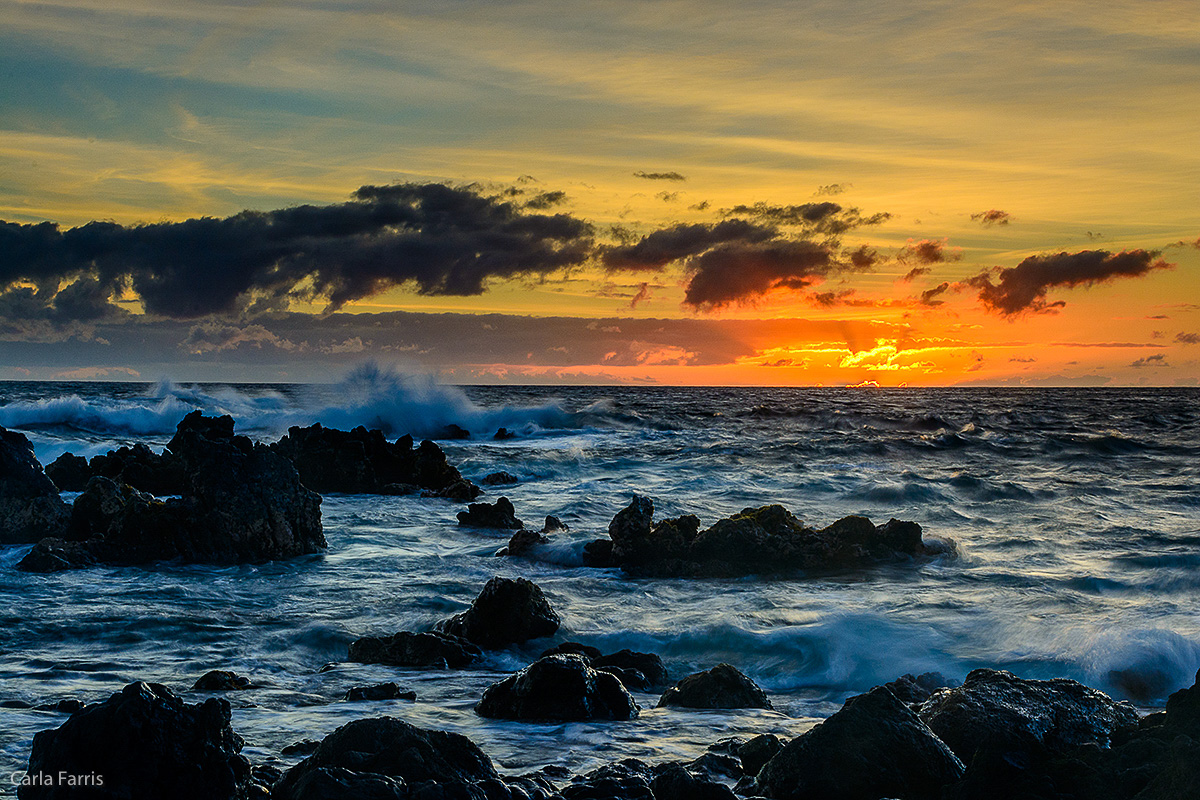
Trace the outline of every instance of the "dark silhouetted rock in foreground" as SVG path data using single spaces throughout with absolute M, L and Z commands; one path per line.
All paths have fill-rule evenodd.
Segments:
M 626 720 L 636 717 L 639 709 L 632 697 L 615 676 L 592 669 L 582 655 L 563 654 L 547 656 L 488 688 L 474 710 L 479 716 L 509 719 L 577 721 L 592 720 Z
M 226 670 L 212 670 L 197 679 L 192 688 L 195 691 L 240 691 L 252 688 L 252 684 L 249 678 Z
M 523 578 L 512 579 L 493 577 L 466 611 L 437 623 L 436 630 L 464 638 L 486 649 L 498 649 L 530 640 L 552 635 L 559 628 L 560 620 L 537 585 Z
M 730 665 L 722 663 L 709 670 L 687 676 L 665 692 L 657 703 L 658 707 L 674 706 L 698 709 L 772 708 L 765 692 L 746 676 Z
M 838 712 L 783 747 L 760 771 L 757 778 L 758 791 L 774 800 L 800 800 L 810 798 L 837 798 L 841 800 L 878 800 L 885 797 L 938 799 L 944 787 L 960 779 L 965 767 L 952 751 L 906 706 L 886 688 L 877 687 L 869 693 L 850 698 Z
M 389 637 L 362 637 L 349 646 L 349 661 L 361 663 L 381 664 L 413 668 L 463 668 L 482 658 L 482 652 L 479 647 L 460 637 L 438 632 L 399 632 Z
M 240 753 L 243 743 L 230 726 L 230 705 L 223 699 L 210 698 L 201 704 L 188 705 L 164 686 L 134 682 L 102 703 L 93 704 L 75 713 L 60 728 L 39 732 L 34 738 L 29 767 L 29 784 L 17 789 L 20 800 L 38 800 L 42 798 L 178 798 L 182 800 L 232 800 L 243 797 L 251 775 L 250 764 Z M 59 786 L 62 776 L 100 776 L 102 786 Z M 36 785 L 36 775 L 48 780 L 50 785 Z
M 917 676 L 906 674 L 895 680 L 883 685 L 904 702 L 912 706 L 918 706 L 926 701 L 937 690 L 943 688 L 951 688 L 961 685 L 959 681 L 950 679 L 938 672 L 927 672 Z
M 369 686 L 350 688 L 343 699 L 352 702 L 361 701 L 406 700 L 416 700 L 416 695 L 415 691 L 402 689 L 396 682 L 386 682 Z
M 464 480 L 458 470 L 449 464 L 443 451 L 433 442 L 425 441 L 414 449 L 412 436 L 403 436 L 393 443 L 387 441 L 381 431 L 358 427 L 348 432 L 315 424 L 307 428 L 291 427 L 286 436 L 271 445 L 271 449 L 288 459 L 295 465 L 305 486 L 320 493 L 356 493 L 381 494 L 390 485 L 411 485 L 438 492 Z
M 925 543 L 918 524 L 893 520 L 877 527 L 864 517 L 846 517 L 819 531 L 805 526 L 782 506 L 772 505 L 747 509 L 702 531 L 694 514 L 653 523 L 653 502 L 648 498 L 635 495 L 631 503 L 614 517 L 609 526 L 610 546 L 599 539 L 584 549 L 584 561 L 587 566 L 618 566 L 630 574 L 657 576 L 729 576 L 776 573 L 801 570 L 834 570 L 860 567 L 897 558 L 931 555 L 953 549 L 944 542 Z
M 518 529 L 523 528 L 523 522 L 515 517 L 515 510 L 511 502 L 505 497 L 500 497 L 495 504 L 477 503 L 470 504 L 467 511 L 458 511 L 457 518 L 460 526 L 505 529 Z
M 313 753 L 287 772 L 271 791 L 274 800 L 333 800 L 337 798 L 361 800 L 415 800 L 427 798 L 431 800 L 544 800 L 553 792 L 549 782 L 518 778 L 501 778 L 489 758 L 472 742 L 462 735 L 418 728 L 394 718 L 372 718 L 354 721 L 337 729 L 323 740 Z
M 122 447 L 94 457 L 89 461 L 89 470 L 93 476 L 102 476 L 121 484 L 128 484 L 141 491 L 158 496 L 184 494 L 187 490 L 187 467 L 177 453 L 167 450 L 160 454 L 154 453 L 145 445 L 140 443 L 130 447 Z
M 45 473 L 60 491 L 74 492 L 83 491 L 92 475 L 87 459 L 70 453 L 64 453 L 45 467 Z
M 605 656 L 598 648 L 576 642 L 565 642 L 541 653 L 541 657 L 560 654 L 576 654 L 582 656 L 590 666 L 599 671 L 607 672 L 617 677 L 626 688 L 632 691 L 647 691 L 653 688 L 665 686 L 668 682 L 667 671 L 660 657 L 655 654 L 637 652 L 626 649 Z
M 0 544 L 18 544 L 36 542 L 45 537 L 61 537 L 65 531 L 69 515 L 69 509 L 59 496 L 59 490 L 43 470 L 28 439 L 22 434 L 0 427 Z
M 1067 678 L 1046 681 L 1021 679 L 1008 672 L 988 669 L 971 671 L 960 687 L 936 691 L 920 708 L 920 716 L 939 737 L 967 764 L 978 751 L 1027 751 L 1047 749 L 1052 751 L 1085 744 L 1108 748 L 1115 733 L 1133 730 L 1139 720 L 1135 709 L 1126 702 L 1117 702 L 1100 692 Z
M 327 546 L 321 529 L 320 496 L 301 485 L 297 473 L 288 460 L 242 436 L 233 436 L 233 421 L 230 417 L 210 418 L 193 411 L 180 422 L 168 448 L 185 465 L 187 480 L 183 497 L 161 500 L 103 477 L 93 477 L 71 512 L 70 537 L 84 542 L 82 547 L 73 549 L 58 541 L 42 542 L 18 567 L 36 572 L 55 565 L 54 555 L 75 556 L 70 566 L 84 566 L 91 563 L 133 564 L 175 559 L 205 563 L 240 563 L 285 558 L 317 552 Z

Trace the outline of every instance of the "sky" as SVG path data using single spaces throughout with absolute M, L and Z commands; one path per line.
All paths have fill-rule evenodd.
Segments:
M 816 1 L 533 2 L 302 0 L 215 3 L 204 0 L 0 0 L 0 380 L 334 381 L 360 361 L 435 374 L 447 382 L 840 385 L 1188 386 L 1200 384 L 1200 22 L 1192 0 L 1120 2 Z

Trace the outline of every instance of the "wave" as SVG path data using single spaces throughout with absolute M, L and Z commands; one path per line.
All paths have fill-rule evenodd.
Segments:
M 605 400 L 571 412 L 558 404 L 482 406 L 471 400 L 461 388 L 442 384 L 431 375 L 403 373 L 368 362 L 352 370 L 342 381 L 332 386 L 285 392 L 272 389 L 249 391 L 226 387 L 183 386 L 163 378 L 141 397 L 121 398 L 75 394 L 36 400 L 22 400 L 0 405 L 0 426 L 30 430 L 62 430 L 116 436 L 170 436 L 183 416 L 197 409 L 207 414 L 233 415 L 239 432 L 254 435 L 279 435 L 290 426 L 317 423 L 346 430 L 360 425 L 381 430 L 388 436 L 410 434 L 419 439 L 440 437 L 454 424 L 479 436 L 491 437 L 501 426 L 524 436 L 547 430 L 599 427 L 641 427 L 642 421 L 634 415 L 619 412 Z

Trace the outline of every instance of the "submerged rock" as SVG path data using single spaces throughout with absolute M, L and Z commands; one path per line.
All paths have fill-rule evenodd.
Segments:
M 69 515 L 69 508 L 60 497 L 58 489 L 46 475 L 36 458 L 31 444 L 23 434 L 0 427 L 0 544 L 18 544 L 36 542 L 45 537 L 61 537 L 65 531 Z
M 212 670 L 197 679 L 192 687 L 193 691 L 240 691 L 252 688 L 252 684 L 249 678 L 226 670 Z
M 499 471 L 486 475 L 481 482 L 485 485 L 492 486 L 516 484 L 520 481 L 517 477 L 505 471 Z
M 437 631 L 459 636 L 487 649 L 496 649 L 551 635 L 557 631 L 561 621 L 537 585 L 523 578 L 514 579 L 493 577 L 466 611 L 438 623 L 435 627 Z
M 354 687 L 348 690 L 343 699 L 350 702 L 364 701 L 403 700 L 416 700 L 416 695 L 415 691 L 403 689 L 393 681 L 362 687 Z
M 482 658 L 482 652 L 479 647 L 458 636 L 437 632 L 399 632 L 387 637 L 363 637 L 350 645 L 348 659 L 353 662 L 415 668 L 463 668 Z
M 240 753 L 243 743 L 230 726 L 230 705 L 223 699 L 210 698 L 201 704 L 188 705 L 164 686 L 134 682 L 102 703 L 93 704 L 75 713 L 60 728 L 39 732 L 34 738 L 26 784 L 17 788 L 20 800 L 75 797 L 104 798 L 177 798 L 184 800 L 233 800 L 243 798 L 251 776 L 250 764 Z M 94 781 L 88 786 L 59 786 L 60 775 L 79 776 Z
M 610 545 L 599 539 L 584 549 L 584 561 L 587 566 L 619 566 L 630 574 L 658 576 L 731 576 L 775 573 L 800 570 L 823 570 L 855 568 L 897 558 L 930 555 L 946 551 L 945 543 L 925 544 L 918 524 L 893 520 L 877 527 L 864 517 L 848 516 L 819 531 L 806 526 L 779 504 L 747 509 L 702 531 L 694 514 L 653 523 L 653 502 L 648 498 L 635 495 L 631 503 L 614 517 L 609 527 Z
M 765 692 L 750 679 L 731 665 L 722 663 L 709 670 L 687 676 L 665 692 L 657 703 L 658 707 L 668 707 L 672 706 L 699 709 L 772 708 Z
M 467 511 L 458 511 L 457 518 L 460 526 L 505 529 L 519 529 L 524 527 L 523 522 L 515 517 L 515 509 L 507 497 L 500 497 L 495 504 L 481 503 L 470 504 Z
M 233 435 L 232 417 L 211 418 L 194 411 L 181 421 L 168 447 L 181 460 L 187 470 L 187 484 L 182 497 L 163 500 L 103 477 L 93 477 L 71 512 L 70 535 L 84 544 L 74 548 L 57 541 L 41 542 L 18 567 L 32 572 L 60 566 L 61 557 L 67 557 L 70 566 L 85 566 L 91 563 L 133 564 L 175 559 L 205 563 L 240 563 L 285 558 L 317 552 L 327 546 L 321 529 L 320 496 L 302 486 L 294 468 L 286 459 L 246 438 Z
M 836 798 L 840 800 L 878 800 L 885 797 L 938 799 L 944 787 L 957 781 L 964 772 L 963 762 L 906 706 L 886 688 L 877 687 L 866 694 L 850 698 L 838 712 L 783 747 L 757 774 L 757 788 L 764 796 L 778 800 L 806 800 L 810 798 Z
M 583 655 L 561 654 L 543 657 L 529 666 L 488 688 L 474 710 L 479 716 L 509 719 L 577 721 L 592 720 L 627 720 L 637 716 L 639 709 L 632 697 L 615 676 L 591 669 Z
M 320 493 L 354 493 L 381 494 L 390 485 L 411 485 L 438 492 L 464 481 L 458 470 L 449 464 L 442 449 L 428 439 L 414 449 L 412 436 L 402 436 L 393 443 L 388 442 L 381 431 L 357 427 L 348 432 L 324 427 L 318 423 L 306 428 L 291 427 L 286 436 L 271 445 L 271 449 L 288 459 L 295 465 L 305 486 Z

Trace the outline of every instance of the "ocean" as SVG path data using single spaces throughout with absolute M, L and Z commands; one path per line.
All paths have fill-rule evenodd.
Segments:
M 296 762 L 279 754 L 284 745 L 322 736 L 353 719 L 391 713 L 420 726 L 464 732 L 510 773 L 557 763 L 576 771 L 632 755 L 652 761 L 694 757 L 721 737 L 771 732 L 790 738 L 834 712 L 847 697 L 904 674 L 938 671 L 958 680 L 976 666 L 1002 668 L 1028 678 L 1070 677 L 1151 710 L 1171 692 L 1192 684 L 1200 659 L 1200 395 L 1199 389 L 456 387 L 368 366 L 331 385 L 217 385 L 14 382 L 0 384 L 0 424 L 28 435 L 44 465 L 65 451 L 90 456 L 139 441 L 159 450 L 192 409 L 233 415 L 239 433 L 270 442 L 294 425 L 379 427 L 389 435 L 434 436 L 452 422 L 473 432 L 470 440 L 439 441 L 452 463 L 474 481 L 501 469 L 519 477 L 517 485 L 489 488 L 481 501 L 508 496 L 529 528 L 553 514 L 571 526 L 537 561 L 496 557 L 508 534 L 457 527 L 458 503 L 420 497 L 325 495 L 322 510 L 329 550 L 320 555 L 258 565 L 102 567 L 44 575 L 14 570 L 29 546 L 0 548 L 0 699 L 40 704 L 67 698 L 99 701 L 134 679 L 161 682 L 184 694 L 204 671 L 227 668 L 252 678 L 260 688 L 227 695 L 250 761 Z M 599 537 L 635 492 L 653 498 L 659 518 L 695 512 L 705 526 L 746 507 L 779 503 L 816 528 L 849 514 L 917 521 L 928 536 L 955 540 L 958 554 L 842 574 L 780 578 L 648 579 L 579 566 L 583 543 Z M 767 690 L 775 710 L 699 711 L 654 708 L 657 694 L 635 694 L 643 713 L 630 722 L 548 724 L 481 719 L 471 710 L 487 686 L 564 640 L 660 653 L 674 679 L 721 662 L 733 664 Z M 344 663 L 349 643 L 362 635 L 421 629 L 466 607 L 492 575 L 527 577 L 541 586 L 564 622 L 555 638 L 488 655 L 479 670 L 423 671 Z M 62 724 L 65 714 L 0 708 L 0 776 L 24 768 L 35 732 Z M 346 688 L 389 680 L 416 690 L 418 701 L 342 702 Z M 496 442 L 499 426 L 518 435 Z

